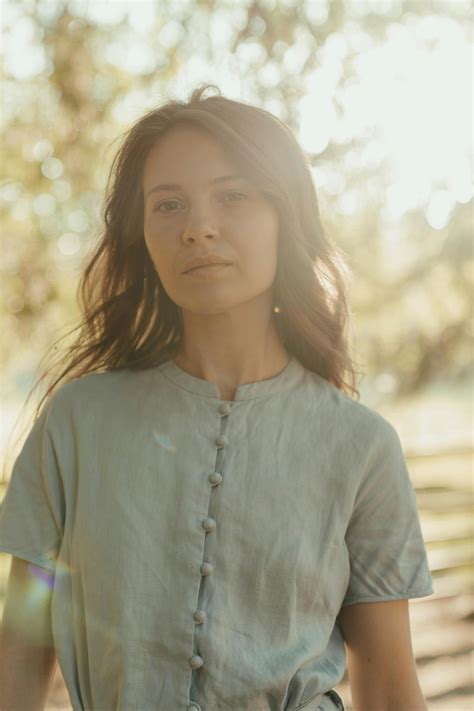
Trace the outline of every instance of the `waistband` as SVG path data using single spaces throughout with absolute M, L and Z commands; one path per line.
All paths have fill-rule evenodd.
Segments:
M 313 698 L 294 707 L 293 711 L 300 711 L 300 709 L 306 711 L 345 711 L 345 707 L 341 698 L 335 690 L 330 690 L 322 694 L 317 696 L 317 698 Z

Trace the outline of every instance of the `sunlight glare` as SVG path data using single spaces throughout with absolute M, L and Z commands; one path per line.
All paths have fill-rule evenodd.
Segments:
M 451 192 L 446 190 L 438 190 L 431 195 L 427 209 L 427 219 L 430 225 L 435 229 L 442 229 L 448 222 L 451 213 L 455 205 L 455 200 Z
M 472 94 L 471 49 L 464 29 L 448 17 L 415 17 L 411 14 L 404 22 L 394 23 L 387 28 L 387 40 L 381 43 L 364 47 L 355 58 L 356 77 L 345 82 L 337 91 L 336 97 L 343 113 L 337 116 L 332 101 L 332 93 L 338 81 L 346 45 L 335 36 L 327 52 L 322 53 L 323 61 L 308 81 L 306 94 L 300 102 L 300 139 L 306 150 L 312 153 L 322 154 L 331 142 L 342 143 L 347 136 L 362 138 L 362 145 L 349 152 L 345 161 L 345 168 L 357 169 L 358 164 L 375 169 L 383 160 L 386 164 L 390 185 L 386 193 L 385 219 L 398 219 L 408 210 L 424 206 L 428 211 L 430 224 L 438 226 L 443 225 L 454 201 L 468 202 L 472 195 L 469 157 L 472 151 L 471 123 L 472 119 Z M 352 46 L 356 38 L 363 39 L 364 34 L 349 26 L 346 30 L 348 44 Z M 437 187 L 439 191 L 429 197 Z

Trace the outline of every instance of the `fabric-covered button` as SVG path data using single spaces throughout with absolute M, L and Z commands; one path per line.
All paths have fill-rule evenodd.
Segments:
M 192 655 L 189 660 L 189 664 L 192 669 L 198 669 L 202 667 L 204 663 L 204 660 L 198 655 Z
M 201 624 L 206 620 L 207 616 L 206 612 L 203 610 L 199 609 L 194 612 L 193 616 L 196 623 Z
M 200 571 L 202 576 L 210 575 L 214 571 L 214 567 L 211 563 L 207 562 L 203 562 L 200 567 Z
M 191 702 L 188 706 L 188 711 L 201 711 L 201 706 L 193 702 Z
M 205 531 L 209 532 L 215 530 L 217 524 L 216 523 L 215 519 L 211 517 L 206 517 L 202 522 L 202 527 L 203 527 Z
M 228 444 L 228 440 L 226 436 L 224 435 L 217 437 L 215 441 L 216 445 L 219 449 L 222 448 Z
M 223 478 L 220 473 L 216 472 L 213 472 L 209 477 L 209 481 L 213 487 L 216 486 L 222 482 Z
M 226 416 L 230 414 L 231 410 L 231 406 L 226 402 L 222 402 L 219 407 L 219 411 L 222 416 Z

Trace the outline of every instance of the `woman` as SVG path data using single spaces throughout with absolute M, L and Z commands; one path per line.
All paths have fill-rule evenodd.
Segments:
M 334 688 L 343 677 L 347 658 L 354 708 L 359 711 L 425 710 L 411 647 L 407 599 L 431 594 L 432 588 L 414 495 L 396 431 L 383 417 L 349 397 L 357 392 L 346 338 L 348 319 L 342 257 L 322 229 L 309 163 L 288 127 L 266 111 L 219 95 L 206 97 L 202 86 L 185 102 L 171 102 L 145 115 L 129 132 L 113 165 L 103 236 L 82 277 L 84 316 L 79 337 L 16 462 L 0 517 L 0 549 L 14 556 L 4 612 L 2 645 L 5 708 L 42 709 L 56 657 L 59 661 L 74 709 L 288 711 L 345 708 Z

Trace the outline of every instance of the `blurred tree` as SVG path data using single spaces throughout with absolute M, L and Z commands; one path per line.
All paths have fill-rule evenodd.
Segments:
M 187 67 L 198 60 L 216 66 L 225 43 L 227 54 L 235 59 L 236 82 L 243 81 L 246 93 L 287 122 L 297 133 L 301 119 L 299 101 L 305 96 L 307 79 L 321 64 L 325 52 L 336 46 L 339 35 L 347 27 L 358 29 L 369 45 L 384 40 L 390 28 L 429 11 L 464 25 L 470 21 L 466 2 L 401 0 L 380 3 L 369 0 L 295 1 L 262 0 L 231 2 L 161 0 L 156 5 L 112 3 L 26 0 L 4 4 L 4 31 L 8 38 L 23 36 L 37 54 L 36 69 L 22 76 L 21 63 L 13 67 L 7 53 L 3 70 L 3 181 L 0 190 L 0 207 L 4 228 L 2 273 L 1 355 L 7 373 L 34 368 L 49 344 L 77 314 L 75 291 L 82 261 L 100 226 L 100 206 L 108 167 L 118 138 L 128 125 L 131 105 L 136 115 L 175 93 L 177 82 Z M 354 272 L 353 299 L 357 360 L 370 379 L 384 373 L 386 391 L 403 394 L 423 387 L 441 375 L 463 376 L 469 363 L 467 322 L 472 284 L 472 253 L 468 239 L 472 216 L 472 203 L 457 206 L 444 230 L 431 228 L 421 207 L 405 214 L 396 225 L 396 241 L 389 248 L 409 255 L 396 270 L 391 262 L 382 207 L 390 176 L 385 159 L 362 161 L 370 136 L 359 132 L 338 142 L 331 140 L 318 154 L 310 154 L 328 232 L 347 252 Z M 353 86 L 359 50 L 351 44 L 338 60 L 332 98 L 336 116 L 344 114 L 344 92 Z M 341 208 L 341 199 L 356 195 L 358 209 L 347 215 Z M 337 188 L 318 185 L 318 175 L 332 173 Z

